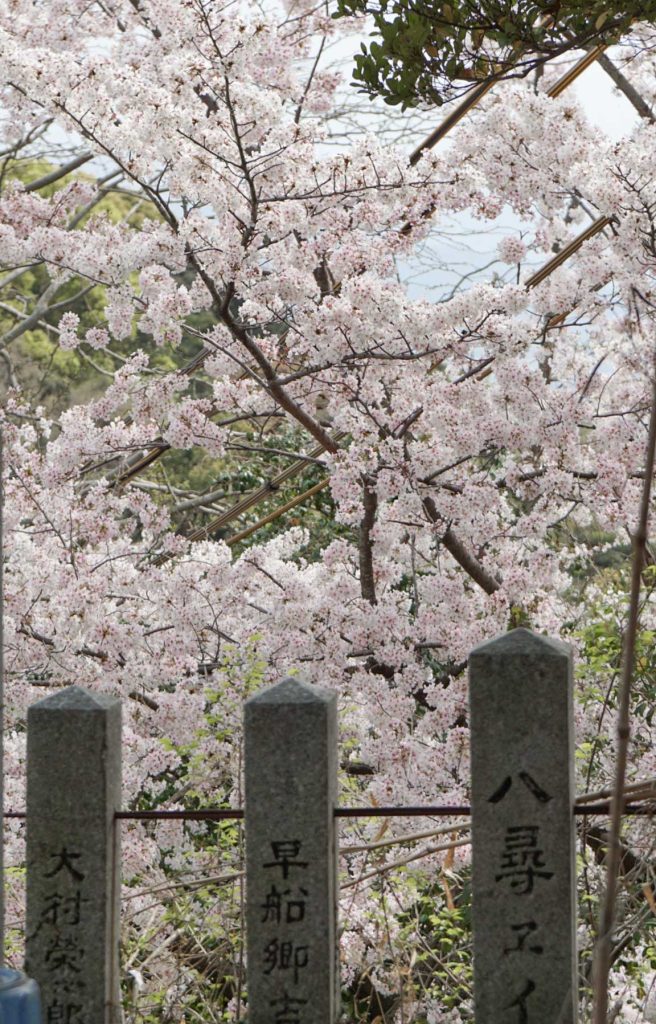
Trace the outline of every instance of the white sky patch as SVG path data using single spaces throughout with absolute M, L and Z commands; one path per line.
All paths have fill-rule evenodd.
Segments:
M 596 62 L 584 72 L 572 87 L 573 92 L 585 110 L 591 122 L 613 141 L 618 141 L 630 133 L 639 121 L 639 116 L 626 97 L 617 90 L 608 75 Z

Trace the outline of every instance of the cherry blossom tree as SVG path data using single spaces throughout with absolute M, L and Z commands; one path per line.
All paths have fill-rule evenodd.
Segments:
M 547 66 L 538 82 L 503 82 L 461 121 L 447 146 L 392 146 L 367 133 L 336 147 L 334 112 L 349 101 L 323 54 L 340 31 L 326 6 L 171 0 L 52 0 L 42 4 L 13 0 L 0 11 L 3 169 L 0 220 L 5 363 L 21 335 L 44 322 L 63 351 L 80 351 L 107 384 L 91 400 L 50 417 L 13 386 L 5 398 L 5 626 L 7 807 L 22 807 L 26 706 L 52 689 L 74 681 L 125 700 L 125 807 L 241 805 L 241 707 L 249 692 L 290 672 L 339 691 L 344 794 L 365 804 L 463 802 L 468 786 L 466 659 L 471 646 L 519 622 L 573 640 L 583 659 L 577 716 L 583 789 L 606 783 L 612 754 L 613 700 L 600 707 L 599 637 L 590 624 L 603 613 L 609 637 L 622 627 L 623 575 L 601 567 L 633 525 L 640 493 L 654 345 L 655 226 L 653 32 L 635 27 L 614 71 L 638 113 L 621 146 L 601 137 L 571 93 L 554 88 L 565 68 Z M 194 970 L 222 979 L 217 1004 L 226 1021 L 243 1019 L 239 935 L 239 837 L 229 831 L 176 826 L 124 830 L 127 965 L 148 993 L 169 988 L 158 1019 L 175 1020 L 198 993 Z M 467 869 L 469 848 L 458 840 L 448 853 L 429 851 L 396 872 L 353 886 L 369 864 L 361 843 L 344 864 L 344 981 L 360 1020 L 467 1021 L 467 988 L 440 987 L 402 951 L 422 943 L 433 958 L 439 955 L 439 923 L 425 924 L 427 893 L 447 921 Z M 495 273 L 436 301 L 412 295 L 402 277 L 418 246 L 450 216 L 468 214 L 485 226 L 509 210 L 516 226 L 499 245 Z M 182 883 L 192 856 L 203 872 L 220 860 L 223 911 Z M 202 912 L 216 944 L 200 953 L 174 915 Z M 111 220 L 99 205 L 111 190 L 148 210 L 146 218 Z M 617 960 L 614 981 L 630 1013 L 646 981 Z M 656 775 L 648 725 L 633 751 L 637 777 Z M 21 276 L 39 270 L 42 291 L 21 302 Z M 51 169 L 26 182 L 16 170 L 38 156 Z M 21 864 L 22 836 L 16 825 L 7 850 L 10 863 Z M 277 519 L 278 493 L 293 480 L 298 487 Z M 585 880 L 593 897 L 601 875 L 592 857 Z M 101 298 L 101 316 L 83 305 L 86 288 Z M 638 824 L 629 837 L 634 851 L 650 841 Z M 190 468 L 201 457 L 205 474 L 197 494 Z M 18 869 L 10 918 L 21 913 Z M 375 833 L 364 823 L 357 834 L 366 847 Z M 315 504 L 306 520 L 300 495 Z M 650 590 L 643 619 L 651 628 Z

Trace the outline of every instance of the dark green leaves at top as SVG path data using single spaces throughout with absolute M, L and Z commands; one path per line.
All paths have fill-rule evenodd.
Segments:
M 338 0 L 335 17 L 369 14 L 374 25 L 371 42 L 362 45 L 354 60 L 353 84 L 371 97 L 380 96 L 387 103 L 405 108 L 427 103 L 439 105 L 473 84 L 492 79 L 525 74 L 545 60 L 571 49 L 612 41 L 629 31 L 634 21 L 656 22 L 656 0 L 594 0 L 590 3 L 582 0 L 520 0 L 516 3 L 504 0 Z

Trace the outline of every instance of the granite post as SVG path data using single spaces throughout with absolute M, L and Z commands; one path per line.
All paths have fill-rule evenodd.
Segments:
M 251 698 L 245 704 L 245 814 L 247 905 L 247 955 L 248 1024 L 276 1024 L 283 1021 L 298 1024 L 335 1024 L 339 1010 L 339 988 L 336 919 L 336 845 L 334 815 L 337 792 L 337 726 L 335 693 L 289 678 Z
M 474 979 L 476 1024 L 574 1024 L 577 1018 L 576 917 L 574 799 L 574 759 L 571 652 L 567 645 L 519 628 L 475 648 L 470 657 L 470 701 L 472 796 Z
M 118 963 L 120 866 L 118 830 L 113 815 L 120 807 L 121 771 L 121 707 L 119 699 L 93 694 L 73 685 L 32 705 L 28 710 L 27 769 L 27 887 L 26 970 L 41 988 L 44 1024 L 116 1024 L 120 1019 L 119 967 Z

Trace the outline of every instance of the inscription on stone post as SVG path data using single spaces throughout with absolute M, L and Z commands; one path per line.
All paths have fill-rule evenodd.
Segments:
M 336 798 L 337 732 L 335 694 L 289 678 L 248 700 L 245 707 L 245 820 L 247 876 L 248 1024 L 335 1024 L 339 1002 L 336 918 L 336 854 L 334 812 Z
M 472 796 L 474 975 L 476 1024 L 575 1024 L 577 1003 L 574 793 L 574 759 L 571 656 L 569 646 L 518 628 L 476 648 L 470 656 L 470 700 Z
M 92 694 L 74 685 L 31 706 L 28 711 L 27 784 L 27 900 L 26 971 L 41 987 L 44 1024 L 114 1024 L 120 1020 L 120 1002 L 118 960 L 120 859 L 113 813 L 120 808 L 121 709 L 119 700 Z

